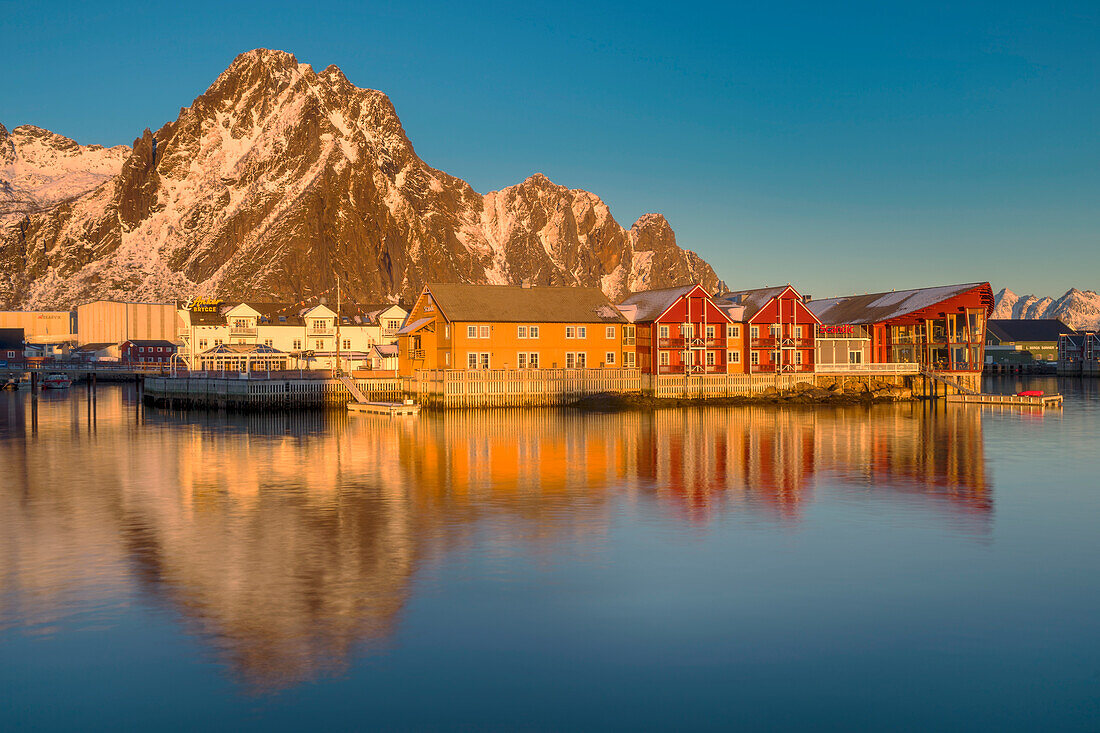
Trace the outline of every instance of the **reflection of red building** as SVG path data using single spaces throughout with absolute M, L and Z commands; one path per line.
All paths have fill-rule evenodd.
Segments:
M 619 309 L 636 327 L 637 367 L 645 374 L 725 374 L 729 372 L 741 372 L 741 325 L 733 320 L 727 310 L 719 307 L 702 287 L 698 284 L 640 292 L 632 295 L 619 304 Z
M 717 301 L 745 307 L 743 319 L 748 323 L 748 372 L 753 373 L 797 373 L 814 371 L 814 345 L 815 327 L 821 323 L 816 315 L 805 306 L 803 296 L 790 284 L 780 287 L 726 292 L 716 297 Z
M 981 372 L 983 368 L 986 320 L 993 310 L 993 294 L 989 283 L 971 283 L 960 285 L 887 292 L 811 301 L 808 306 L 825 325 L 843 324 L 865 326 L 871 337 L 871 362 L 876 363 L 916 363 L 938 371 Z

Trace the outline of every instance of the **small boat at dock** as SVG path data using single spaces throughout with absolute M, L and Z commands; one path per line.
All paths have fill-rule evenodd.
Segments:
M 359 412 L 379 414 L 384 414 L 393 416 L 400 415 L 415 415 L 419 414 L 421 407 L 410 400 L 406 400 L 402 402 L 358 402 L 360 401 L 349 402 L 347 406 L 349 412 Z
M 42 381 L 42 387 L 45 389 L 65 389 L 71 387 L 71 380 L 67 375 L 60 373 L 54 373 L 46 376 Z
M 17 391 L 20 385 L 18 380 L 13 377 L 8 379 L 0 388 L 5 391 Z

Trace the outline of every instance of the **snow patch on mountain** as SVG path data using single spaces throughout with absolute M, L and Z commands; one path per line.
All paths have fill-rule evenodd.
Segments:
M 1058 298 L 1042 297 L 1028 294 L 1021 296 L 1006 288 L 995 294 L 995 306 L 991 319 L 1060 319 L 1069 326 L 1078 329 L 1100 329 L 1100 296 L 1095 291 L 1072 288 Z

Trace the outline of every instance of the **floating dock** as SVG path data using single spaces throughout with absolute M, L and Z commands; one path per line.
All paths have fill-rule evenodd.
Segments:
M 986 394 L 969 394 L 961 393 L 949 395 L 945 398 L 948 402 L 989 405 L 1008 406 L 1021 406 L 1045 408 L 1061 407 L 1063 403 L 1063 398 L 1061 394 L 1040 395 L 1008 395 Z
M 348 402 L 347 409 L 351 412 L 359 412 L 379 414 L 384 414 L 392 416 L 401 415 L 417 415 L 420 411 L 420 406 L 409 401 L 403 402 Z

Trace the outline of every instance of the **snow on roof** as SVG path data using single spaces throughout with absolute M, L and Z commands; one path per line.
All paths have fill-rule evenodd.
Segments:
M 969 283 L 965 284 L 886 292 L 825 299 L 811 301 L 805 305 L 825 324 L 868 324 L 898 318 L 935 305 L 965 293 L 980 289 L 983 300 L 987 307 L 987 315 L 992 312 L 993 304 L 992 290 L 988 283 Z
M 405 335 L 414 333 L 435 320 L 431 317 L 425 317 L 417 320 L 411 323 L 408 323 L 397 331 L 397 335 Z
M 740 320 L 750 319 L 771 300 L 784 292 L 790 285 L 735 291 L 728 291 L 715 296 L 715 301 L 726 301 L 729 305 L 742 306 L 743 312 Z
M 620 306 L 631 306 L 636 310 L 631 321 L 635 322 L 646 322 L 655 320 L 671 306 L 677 300 L 685 295 L 695 288 L 696 284 L 685 285 L 644 291 L 632 294 L 621 302 Z
M 393 357 L 398 356 L 399 348 L 396 344 L 377 344 L 372 347 L 372 350 L 382 357 Z

